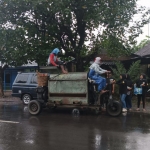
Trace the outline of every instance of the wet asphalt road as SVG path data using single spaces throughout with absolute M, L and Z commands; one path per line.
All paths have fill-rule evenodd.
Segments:
M 72 116 L 69 110 L 57 110 L 56 112 L 52 112 L 46 108 L 39 116 L 32 116 L 28 113 L 28 109 L 21 104 L 16 104 L 7 102 L 5 103 L 0 103 L 0 150 L 150 150 L 150 114 L 139 112 L 134 112 L 122 115 L 114 118 L 109 116 L 104 113 L 97 116 L 93 114 L 83 114 L 79 116 Z

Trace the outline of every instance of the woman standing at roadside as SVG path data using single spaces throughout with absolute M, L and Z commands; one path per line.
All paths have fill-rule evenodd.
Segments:
M 119 85 L 119 91 L 120 97 L 122 104 L 122 109 L 123 107 L 122 112 L 126 112 L 127 110 L 125 99 L 127 94 L 127 84 L 126 75 L 125 74 L 121 74 L 120 76 L 120 80 L 119 80 L 115 83 Z
M 148 84 L 146 79 L 146 75 L 145 74 L 141 74 L 140 77 L 140 79 L 136 82 L 135 86 L 138 88 L 142 88 L 142 93 L 141 94 L 137 94 L 137 101 L 138 99 L 137 105 L 137 109 L 135 110 L 139 111 L 140 109 L 140 103 L 142 99 L 143 107 L 143 111 L 147 111 L 145 109 L 145 99 L 147 90 L 147 86 Z
M 126 73 L 127 85 L 127 93 L 125 101 L 126 101 L 126 105 L 128 110 L 131 111 L 132 109 L 132 101 L 131 103 L 132 95 L 133 83 L 132 82 L 129 75 L 127 74 Z

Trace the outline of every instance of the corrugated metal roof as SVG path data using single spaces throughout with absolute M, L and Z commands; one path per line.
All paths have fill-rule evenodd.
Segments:
M 115 57 L 111 57 L 106 54 L 100 54 L 96 57 L 101 57 L 103 63 L 103 60 L 105 62 L 109 62 L 118 60 L 119 61 L 123 61 L 131 59 L 131 57 L 129 56 L 125 56 Z
M 143 57 L 150 56 L 150 43 L 148 44 L 144 47 L 138 51 L 133 54 Z
M 116 64 L 112 61 L 103 61 L 102 60 L 101 65 L 114 65 Z M 91 64 L 95 61 L 90 61 L 90 65 Z
M 109 62 L 105 61 L 100 64 L 109 65 L 115 65 L 115 63 L 113 62 Z

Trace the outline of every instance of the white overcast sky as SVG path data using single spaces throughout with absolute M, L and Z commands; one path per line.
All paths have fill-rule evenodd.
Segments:
M 146 25 L 141 29 L 143 30 L 143 34 L 140 35 L 137 39 L 138 43 L 144 39 L 146 39 L 146 35 L 147 36 L 150 36 L 150 27 L 150 23 Z M 138 2 L 137 2 L 139 6 L 144 6 L 148 8 L 150 8 L 150 0 L 138 0 Z M 139 17 L 140 19 L 140 16 Z M 137 17 L 137 19 L 138 19 L 138 18 Z M 149 35 L 148 35 L 148 34 L 149 34 Z

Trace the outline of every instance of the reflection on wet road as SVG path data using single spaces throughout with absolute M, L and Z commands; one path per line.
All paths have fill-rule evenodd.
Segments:
M 58 110 L 55 112 L 45 109 L 40 115 L 36 116 L 31 116 L 28 112 L 28 108 L 20 104 L 17 105 L 12 103 L 5 103 L 0 105 L 0 150 L 51 150 L 114 150 L 149 150 L 150 144 L 149 140 L 150 134 L 150 114 L 142 113 L 137 113 L 139 112 L 125 114 L 118 117 L 111 117 L 105 114 L 98 115 L 98 116 L 91 114 L 83 114 L 79 116 L 72 116 L 69 109 L 66 111 L 62 110 Z

